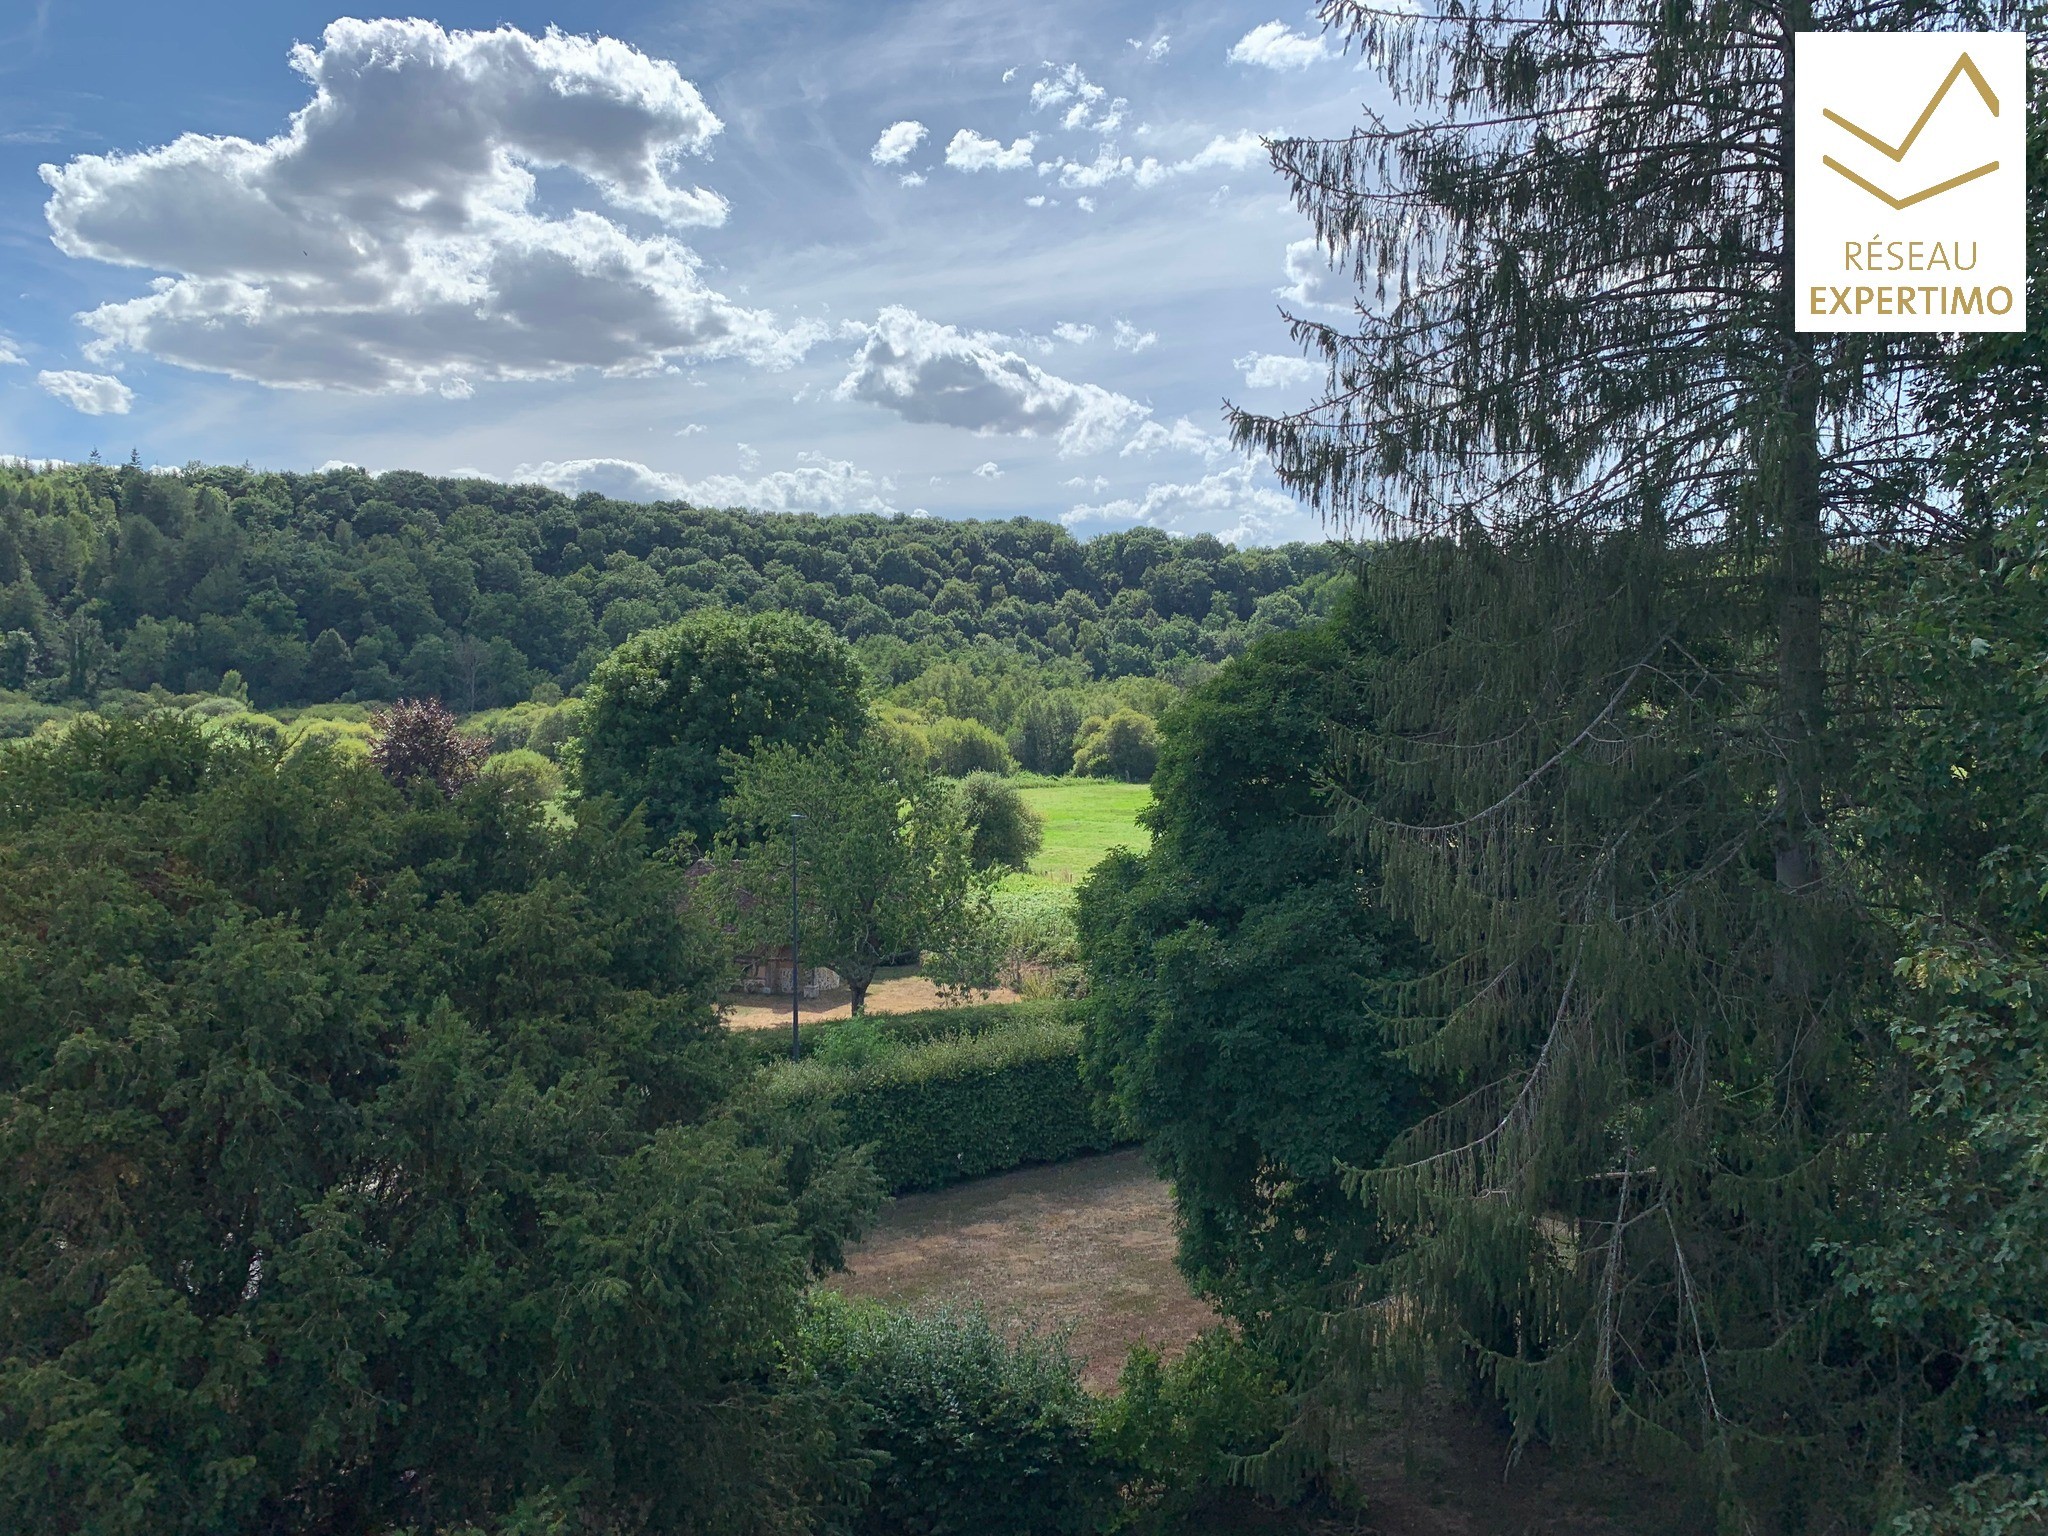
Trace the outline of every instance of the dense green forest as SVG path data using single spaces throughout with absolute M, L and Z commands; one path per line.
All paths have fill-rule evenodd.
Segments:
M 1245 552 L 1141 529 L 1080 544 L 1049 524 L 753 516 L 415 476 L 80 466 L 0 478 L 0 786 L 0 1526 L 98 1533 L 1100 1533 L 1187 1533 L 1248 1488 L 1353 1528 L 1372 1464 L 1409 1457 L 1417 1408 L 1457 1400 L 1524 1452 L 1633 1469 L 1616 1527 L 1737 1536 L 2039 1536 L 2048 1504 L 2048 328 L 2013 334 L 1805 334 L 1790 307 L 1791 41 L 1807 28 L 2019 27 L 2007 0 L 1529 6 L 1435 13 L 1330 0 L 1320 14 L 1399 105 L 1342 139 L 1276 141 L 1273 159 L 1322 245 L 1387 302 L 1294 325 L 1328 385 L 1308 410 L 1231 422 L 1301 500 L 1374 545 Z M 882 1195 L 1134 1140 L 1171 1184 L 1181 1272 L 1227 1321 L 1171 1363 L 1135 1349 L 1114 1397 L 1086 1394 L 1057 1337 L 820 1295 Z M 952 940 L 959 976 L 1026 934 L 1058 986 L 1012 1006 L 814 1023 L 741 1043 L 713 1003 L 740 943 L 780 943 L 785 868 L 792 919 L 848 969 Z M 1104 857 L 1077 890 L 999 921 L 958 780 L 1011 766 L 1149 780 L 1148 848 Z M 2028 173 L 2034 275 L 2048 246 L 2048 74 L 2035 38 Z
M 1319 604 L 1342 559 L 1324 546 L 1235 550 L 1208 536 L 1180 539 L 1143 527 L 1081 543 L 1048 521 L 960 522 L 910 517 L 775 515 L 566 496 L 543 487 L 346 469 L 298 475 L 194 465 L 174 475 L 129 466 L 0 467 L 0 687 L 44 701 L 93 699 L 110 691 L 212 693 L 232 669 L 260 707 L 434 695 L 463 714 L 515 703 L 546 687 L 573 692 L 607 652 L 630 636 L 704 606 L 804 613 L 855 643 L 873 680 L 904 684 L 938 661 L 980 658 L 979 673 L 1034 670 L 1069 684 L 1128 677 L 1175 678 L 1233 656 L 1260 633 L 1296 628 Z

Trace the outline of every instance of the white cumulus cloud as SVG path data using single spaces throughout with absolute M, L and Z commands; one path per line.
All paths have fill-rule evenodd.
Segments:
M 1092 384 L 1078 383 L 1050 374 L 1020 354 L 1006 349 L 1000 336 L 965 333 L 899 306 L 890 306 L 870 325 L 855 329 L 863 341 L 835 395 L 882 406 L 913 422 L 947 425 L 979 433 L 1055 437 L 1063 456 L 1107 449 L 1148 414 L 1150 409 L 1127 397 Z
M 994 480 L 1002 478 L 1005 472 L 993 461 L 987 461 L 975 468 L 971 473 L 978 477 L 989 480 Z
M 1205 475 L 1197 482 L 1150 484 L 1142 496 L 1074 506 L 1059 519 L 1068 528 L 1089 524 L 1116 526 L 1143 524 L 1182 534 L 1210 533 L 1236 544 L 1264 544 L 1319 537 L 1315 516 L 1282 492 L 1257 482 L 1258 467 L 1246 461 Z
M 1267 160 L 1268 153 L 1260 133 L 1248 130 L 1231 135 L 1216 135 L 1200 149 L 1182 158 L 1164 160 L 1152 155 L 1137 161 L 1107 141 L 1099 145 L 1092 161 L 1061 156 L 1041 162 L 1038 167 L 1040 176 L 1056 175 L 1065 187 L 1096 189 L 1124 179 L 1144 189 L 1210 170 L 1238 171 Z
M 1059 322 L 1053 326 L 1052 333 L 1058 340 L 1076 345 L 1084 344 L 1093 338 L 1097 329 L 1091 324 L 1071 322 Z
M 1114 327 L 1112 341 L 1113 346 L 1119 350 L 1138 352 L 1145 350 L 1157 342 L 1157 334 L 1150 331 L 1140 331 L 1128 321 L 1117 320 Z
M 89 415 L 123 415 L 129 412 L 135 397 L 133 391 L 119 379 L 110 376 L 85 372 L 62 370 L 40 372 L 37 376 L 37 384 L 49 394 L 80 412 Z
M 1163 162 L 1149 155 L 1133 169 L 1132 176 L 1136 184 L 1142 187 L 1153 186 L 1172 179 L 1214 169 L 1240 171 L 1267 159 L 1268 153 L 1260 133 L 1244 131 L 1233 135 L 1216 135 L 1199 151 L 1178 160 Z
M 914 120 L 902 120 L 884 129 L 870 152 L 871 161 L 879 165 L 893 165 L 902 163 L 927 138 L 927 130 L 923 124 Z
M 1030 90 L 1030 101 L 1033 111 L 1061 108 L 1061 128 L 1071 131 L 1090 131 L 1103 134 L 1113 133 L 1121 126 L 1128 103 L 1124 98 L 1108 98 L 1106 89 L 1088 80 L 1078 63 L 1054 68 L 1053 73 L 1035 82 Z
M 1288 243 L 1284 253 L 1283 266 L 1287 282 L 1274 292 L 1297 306 L 1340 309 L 1346 306 L 1333 303 L 1322 295 L 1322 286 L 1332 275 L 1330 261 L 1322 246 L 1312 237 Z
M 798 452 L 796 467 L 752 478 L 720 474 L 696 479 L 653 469 L 636 461 L 614 458 L 587 458 L 518 466 L 513 477 L 516 481 L 541 484 L 571 494 L 592 491 L 626 501 L 682 501 L 706 507 L 737 507 L 766 511 L 835 513 L 853 511 L 888 513 L 898 510 L 888 499 L 896 487 L 885 477 L 879 478 L 846 460 L 836 460 L 818 453 Z
M 26 366 L 27 361 L 12 341 L 4 336 L 0 336 L 0 366 Z
M 65 254 L 160 272 L 146 294 L 88 312 L 95 359 L 127 349 L 276 386 L 421 392 L 455 378 L 471 381 L 654 371 L 673 358 L 742 357 L 771 367 L 789 364 L 824 333 L 814 325 L 780 329 L 771 314 L 737 305 L 704 283 L 696 255 L 669 232 L 643 237 L 588 208 L 551 218 L 535 211 L 536 171 L 561 170 L 582 179 L 609 208 L 677 227 L 723 223 L 728 205 L 719 194 L 674 179 L 682 157 L 703 153 L 723 125 L 676 68 L 616 40 L 516 30 L 449 32 L 428 21 L 341 19 L 289 57 L 313 94 L 281 134 L 264 141 L 194 134 L 134 155 L 88 155 L 42 168 L 52 239 Z
M 1302 69 L 1335 55 L 1322 36 L 1310 36 L 1299 33 L 1275 19 L 1257 26 L 1243 36 L 1228 52 L 1228 61 L 1273 70 Z
M 1205 462 L 1212 462 L 1230 455 L 1234 450 L 1228 438 L 1200 427 L 1183 415 L 1169 427 L 1154 421 L 1145 422 L 1120 451 L 1122 458 L 1137 455 L 1149 457 L 1163 451 L 1184 452 L 1198 456 Z
M 1275 388 L 1305 383 L 1320 376 L 1323 370 L 1306 359 L 1274 354 L 1250 353 L 1233 361 L 1242 375 L 1246 386 L 1250 388 Z
M 947 165 L 965 171 L 1028 169 L 1031 165 L 1036 139 L 1031 136 L 1019 137 L 1006 148 L 996 139 L 984 137 L 971 130 L 961 129 L 950 142 L 944 155 Z

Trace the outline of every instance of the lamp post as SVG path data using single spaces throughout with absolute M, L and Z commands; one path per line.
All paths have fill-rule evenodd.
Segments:
M 797 1062 L 801 1056 L 800 1013 L 801 984 L 800 973 L 800 922 L 798 898 L 798 872 L 797 845 L 799 826 L 804 817 L 801 813 L 791 813 L 790 906 L 791 992 L 791 1061 Z

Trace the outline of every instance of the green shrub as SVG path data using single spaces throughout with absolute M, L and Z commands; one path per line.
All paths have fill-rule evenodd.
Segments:
M 46 704 L 17 695 L 0 695 L 0 739 L 27 738 L 46 722 L 62 721 L 71 717 L 75 712 L 68 708 Z
M 1073 773 L 1083 777 L 1114 778 L 1129 782 L 1149 782 L 1158 761 L 1158 736 L 1154 718 L 1126 706 L 1105 717 L 1094 717 L 1084 722 L 1073 756 Z
M 580 701 L 544 703 L 536 699 L 467 716 L 462 722 L 464 730 L 487 737 L 494 753 L 507 753 L 522 749 L 532 750 L 553 761 L 560 757 L 562 747 L 576 731 L 581 708 Z
M 964 818 L 972 831 L 971 858 L 977 870 L 1001 866 L 1023 870 L 1042 846 L 1045 818 L 1025 803 L 1017 788 L 996 773 L 978 770 L 963 778 L 958 787 Z
M 1119 1378 L 1118 1393 L 1103 1406 L 1098 1429 L 1100 1449 L 1107 1459 L 1126 1468 L 1124 1528 L 1144 1532 L 1178 1529 L 1180 1521 L 1229 1497 L 1236 1461 L 1270 1449 L 1286 1426 L 1289 1412 L 1283 1382 L 1275 1363 L 1228 1328 L 1218 1327 L 1199 1336 L 1179 1359 L 1168 1365 L 1147 1345 L 1134 1345 Z
M 1015 767 L 1003 738 L 988 726 L 975 720 L 946 717 L 933 722 L 926 733 L 930 746 L 930 764 L 933 771 L 948 777 L 960 778 L 975 772 L 1006 773 Z
M 810 1367 L 843 1405 L 859 1448 L 874 1458 L 864 1489 L 843 1519 L 854 1536 L 894 1536 L 912 1532 L 938 1536 L 1078 1536 L 1103 1529 L 1115 1507 L 1119 1470 L 1094 1435 L 1094 1408 L 1061 1341 L 1021 1331 L 1008 1338 L 980 1309 L 905 1312 L 823 1291 L 815 1296 L 800 1333 L 800 1350 Z
M 1054 1004 L 1050 1018 L 1025 1019 L 996 1032 L 947 1038 L 904 1048 L 860 1067 L 844 1070 L 817 1056 L 778 1071 L 769 1089 L 781 1102 L 827 1105 L 839 1112 L 849 1143 L 872 1145 L 876 1168 L 891 1193 L 930 1188 L 1031 1163 L 1056 1161 L 1114 1145 L 1114 1134 L 1092 1107 L 1079 1076 L 1080 1031 Z
M 368 722 L 306 711 L 287 724 L 287 734 L 293 750 L 303 750 L 315 743 L 346 756 L 367 759 L 375 731 Z M 353 706 L 320 706 L 324 710 L 357 707 Z
M 996 1033 L 1027 1022 L 1058 1021 L 1065 1011 L 1056 1002 L 1000 1003 L 935 1008 L 895 1014 L 864 1014 L 861 1022 L 885 1039 L 911 1044 L 923 1044 L 945 1039 Z M 738 1041 L 761 1064 L 779 1064 L 788 1057 L 789 1035 L 785 1022 L 781 1027 L 737 1032 Z M 808 1020 L 800 1026 L 804 1058 L 816 1057 L 835 1035 L 857 1025 L 854 1019 Z
M 481 771 L 485 777 L 504 780 L 537 801 L 556 799 L 564 789 L 564 775 L 559 765 L 531 748 L 518 748 L 510 751 L 497 753 L 485 759 Z
M 878 1027 L 874 1016 L 863 1014 L 840 1022 L 838 1027 L 825 1034 L 816 1052 L 816 1058 L 821 1064 L 839 1071 L 857 1070 L 877 1064 L 906 1048 L 902 1040 Z
M 1003 946 L 1006 979 L 1028 968 L 1056 968 L 1076 961 L 1078 948 L 1074 901 L 1067 893 L 1037 889 L 998 892 L 995 902 L 996 921 Z

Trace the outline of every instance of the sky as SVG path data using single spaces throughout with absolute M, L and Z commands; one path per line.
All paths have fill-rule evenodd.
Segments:
M 1322 536 L 1318 522 L 1224 437 L 1224 401 L 1268 413 L 1307 405 L 1320 379 L 1291 341 L 1281 312 L 1341 318 L 1350 300 L 1268 162 L 1261 137 L 1345 134 L 1373 87 L 1309 13 L 1268 4 L 917 3 L 449 4 L 409 17 L 269 0 L 171 7 L 139 0 L 17 0 L 0 12 L 0 454 L 313 469 L 332 463 L 540 482 L 565 490 L 775 510 L 1055 518 L 1081 537 L 1138 523 L 1254 544 Z

